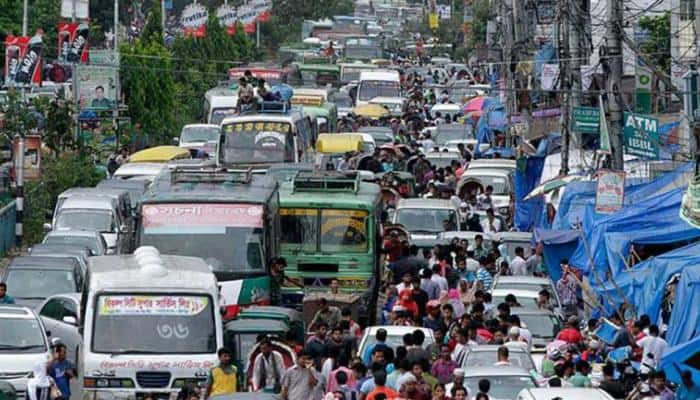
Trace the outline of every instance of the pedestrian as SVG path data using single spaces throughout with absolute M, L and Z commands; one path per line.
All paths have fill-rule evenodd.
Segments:
M 237 392 L 237 369 L 232 363 L 232 352 L 226 348 L 220 348 L 217 352 L 219 361 L 219 365 L 211 369 L 207 377 L 206 383 L 205 400 L 213 396 L 225 394 L 231 394 Z
M 577 284 L 573 276 L 573 272 L 568 267 L 568 261 L 564 258 L 561 263 L 565 267 L 562 277 L 556 282 L 556 288 L 566 317 L 578 315 L 577 298 L 576 294 Z
M 626 390 L 622 384 L 614 378 L 615 367 L 611 364 L 607 364 L 602 367 L 603 377 L 603 381 L 599 384 L 599 388 L 604 391 L 614 398 L 617 399 L 625 398 L 626 394 Z M 694 400 L 697 398 L 693 397 L 692 399 Z
M 447 384 L 452 381 L 453 374 L 454 370 L 459 366 L 451 357 L 451 353 L 449 345 L 443 344 L 441 347 L 441 351 L 440 358 L 433 363 L 431 369 L 431 374 L 442 384 Z
M 437 384 L 433 389 L 431 400 L 447 400 L 448 398 L 446 394 L 445 386 L 441 383 Z
M 0 304 L 15 304 L 15 301 L 13 297 L 8 294 L 7 293 L 7 284 L 4 282 L 0 282 Z
M 327 327 L 333 327 L 337 326 L 340 322 L 342 318 L 341 312 L 339 308 L 335 306 L 331 306 L 326 298 L 322 297 L 319 302 L 320 306 L 319 310 L 315 314 L 309 326 L 311 330 L 315 329 L 317 325 L 321 323 L 325 323 Z
M 650 373 L 649 377 L 651 391 L 654 396 L 658 396 L 659 400 L 671 400 L 675 397 L 673 392 L 667 385 L 666 376 L 665 371 L 661 370 Z
M 508 366 L 512 365 L 509 359 L 509 352 L 508 347 L 504 346 L 500 346 L 497 351 L 497 360 L 494 364 L 494 366 Z
M 49 400 L 53 397 L 57 398 L 63 395 L 58 391 L 53 380 L 47 373 L 47 367 L 50 362 L 41 361 L 34 365 L 32 372 L 33 376 L 27 382 L 27 391 L 29 400 Z M 56 389 L 52 390 L 52 386 Z
M 326 354 L 327 342 L 328 324 L 324 322 L 318 322 L 316 326 L 315 334 L 308 339 L 304 348 L 306 353 L 312 358 L 315 367 L 317 371 L 321 371 L 323 356 L 324 358 Z
M 333 392 L 340 392 L 343 394 L 344 400 L 359 400 L 359 392 L 355 389 L 349 383 L 349 375 L 344 371 L 337 371 L 336 378 L 338 386 Z
M 575 371 L 574 375 L 569 378 L 568 381 L 572 386 L 584 388 L 585 387 L 591 387 L 591 380 L 589 376 L 590 370 L 590 366 L 588 362 L 582 360 L 575 364 Z
M 286 259 L 282 257 L 278 257 L 273 260 L 270 269 L 270 273 L 271 277 L 270 282 L 270 301 L 271 305 L 279 306 L 283 304 L 282 299 L 282 287 L 287 279 L 284 273 L 284 270 L 287 265 Z
M 519 246 L 515 248 L 515 256 L 509 265 L 511 273 L 515 276 L 522 275 L 528 275 L 527 264 L 524 258 L 524 249 Z
M 425 268 L 420 271 L 421 273 L 420 289 L 426 292 L 428 296 L 428 300 L 437 300 L 439 296 L 440 292 L 440 286 L 436 282 L 431 279 L 433 274 L 432 270 L 428 268 Z
M 649 335 L 642 338 L 636 341 L 636 346 L 642 348 L 642 362 L 640 370 L 642 374 L 648 373 L 652 370 L 655 370 L 657 366 L 664 354 L 668 345 L 666 341 L 663 338 L 659 337 L 659 329 L 657 325 L 651 325 L 649 328 Z
M 480 266 L 476 273 L 476 280 L 482 283 L 484 290 L 489 291 L 493 282 L 493 278 L 491 274 L 486 265 L 487 259 L 486 257 L 482 257 L 479 262 L 480 262 Z
M 61 393 L 61 396 L 51 400 L 69 400 L 71 395 L 70 386 L 70 380 L 76 376 L 75 369 L 72 363 L 66 359 L 67 349 L 65 345 L 61 343 L 57 343 L 54 349 L 54 360 L 49 364 L 48 371 L 49 375 L 54 381 L 58 389 Z
M 455 400 L 468 400 L 468 392 L 466 388 L 464 387 L 457 387 L 452 389 L 452 399 Z
M 120 149 L 120 150 L 118 155 L 116 156 L 115 161 L 119 166 L 121 166 L 129 162 L 130 158 L 129 151 L 128 147 L 124 146 Z
M 371 345 L 366 348 L 364 353 L 362 356 L 362 364 L 369 364 L 371 360 L 371 356 L 375 348 L 379 348 L 390 349 L 390 348 L 386 343 L 388 333 L 385 328 L 380 328 L 376 331 L 375 338 L 375 344 Z
M 282 378 L 281 389 L 281 400 L 308 400 L 317 399 L 321 397 L 323 389 L 321 384 L 323 379 L 314 367 L 314 361 L 311 355 L 303 349 L 297 356 L 297 363 L 293 366 L 286 370 Z
M 496 233 L 501 232 L 502 228 L 500 219 L 496 218 L 493 208 L 486 208 L 486 221 L 482 222 L 482 228 L 484 233 L 488 234 L 492 234 Z
M 265 338 L 259 343 L 260 353 L 257 355 L 253 363 L 252 386 L 252 391 L 256 392 L 279 393 L 281 389 L 281 379 L 285 369 L 284 361 L 282 356 L 278 351 L 274 350 L 270 339 Z
M 398 392 L 387 386 L 386 385 L 387 376 L 385 372 L 379 371 L 374 374 L 374 388 L 369 392 L 365 398 L 365 400 L 377 400 L 377 396 L 380 394 L 384 395 L 386 399 L 392 399 L 398 396 Z
M 464 387 L 464 382 L 465 370 L 461 368 L 456 368 L 453 372 L 452 377 L 452 381 L 445 385 L 446 392 L 452 397 L 454 397 L 454 389 L 457 388 Z
M 559 332 L 557 336 L 557 340 L 561 340 L 569 344 L 576 345 L 583 341 L 583 337 L 580 332 L 578 328 L 578 318 L 574 316 L 570 316 L 567 321 L 566 327 Z
M 681 384 L 678 388 L 676 392 L 675 400 L 695 400 L 700 398 L 700 386 L 693 381 L 691 371 L 687 370 L 684 370 L 681 375 Z

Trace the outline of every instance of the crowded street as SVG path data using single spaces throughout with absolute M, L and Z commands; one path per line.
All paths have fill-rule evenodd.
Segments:
M 24 1 L 7 7 L 22 11 L 0 19 L 5 60 L 0 91 L 0 177 L 0 400 L 647 400 L 700 400 L 700 132 L 696 40 L 692 1 L 531 1 L 482 0 L 409 2 L 390 0 L 278 1 L 139 1 L 63 0 L 54 5 Z

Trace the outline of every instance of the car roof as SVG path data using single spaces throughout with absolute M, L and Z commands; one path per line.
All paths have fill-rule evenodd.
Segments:
M 36 315 L 31 308 L 25 306 L 17 305 L 0 305 L 0 318 L 28 319 L 37 319 Z
M 450 240 L 454 238 L 473 240 L 477 235 L 481 235 L 484 240 L 492 241 L 492 237 L 488 233 L 473 231 L 446 231 L 440 233 L 440 237 L 446 240 Z
M 528 283 L 537 284 L 548 285 L 552 283 L 550 279 L 545 277 L 525 276 L 498 276 L 498 283 Z
M 545 388 L 531 388 L 523 389 L 518 396 L 518 399 L 526 400 L 530 399 L 539 400 L 548 400 L 558 398 L 569 400 L 611 400 L 614 398 L 603 390 L 596 388 L 562 387 L 549 387 Z M 529 393 L 528 397 L 525 393 Z
M 22 268 L 33 269 L 38 267 L 48 269 L 72 269 L 79 266 L 78 261 L 73 257 L 68 256 L 64 257 L 58 257 L 36 256 L 28 255 L 30 256 L 21 256 L 13 258 L 7 267 L 13 269 Z
M 220 127 L 219 126 L 215 124 L 196 123 L 194 124 L 188 124 L 183 126 L 182 129 L 183 130 L 187 129 L 188 128 L 213 128 L 217 129 Z
M 225 331 L 233 330 L 243 332 L 241 333 L 250 332 L 284 332 L 289 331 L 289 327 L 285 322 L 275 319 L 238 319 L 226 323 L 224 326 Z
M 532 232 L 508 231 L 501 231 L 503 232 L 498 232 L 493 235 L 495 239 L 499 241 L 504 242 L 510 241 L 515 242 L 531 241 L 532 237 Z
M 531 377 L 530 373 L 525 369 L 513 366 L 504 365 L 502 366 L 483 366 L 465 369 L 465 378 L 476 377 L 514 376 Z
M 521 297 L 526 298 L 537 298 L 539 291 L 534 290 L 512 289 L 506 289 L 508 288 L 501 289 L 497 288 L 493 289 L 491 293 L 493 297 L 503 297 L 509 294 L 513 294 L 517 299 Z
M 63 293 L 55 294 L 50 296 L 45 300 L 48 300 L 52 298 L 60 297 L 69 298 L 74 300 L 79 303 L 83 294 L 79 293 L 71 292 L 73 293 Z
M 97 238 L 99 241 L 100 233 L 86 230 L 56 229 L 58 230 L 53 230 L 49 232 L 45 235 L 45 238 L 49 236 L 60 236 L 64 237 L 67 236 L 84 237 Z
M 504 177 L 509 175 L 511 171 L 503 169 L 493 168 L 475 168 L 471 169 L 467 168 L 467 169 L 462 176 L 462 180 L 465 177 L 475 177 L 477 178 L 483 176 L 495 176 Z
M 407 333 L 411 333 L 418 329 L 422 330 L 426 335 L 426 337 L 432 337 L 433 335 L 432 330 L 426 328 L 410 326 L 401 326 L 385 325 L 383 326 L 371 326 L 366 328 L 366 335 L 371 337 L 375 336 L 378 330 L 382 329 L 386 330 L 389 336 L 401 336 Z
M 411 198 L 409 199 L 400 199 L 397 205 L 396 209 L 405 208 L 430 208 L 453 209 L 457 209 L 449 200 L 437 199 L 427 199 Z
M 452 159 L 461 159 L 462 155 L 458 152 L 452 151 L 440 151 L 438 152 L 430 152 L 425 154 L 426 159 L 430 160 L 431 159 L 445 159 L 443 158 Z
M 128 196 L 128 193 L 126 189 L 124 189 L 113 187 L 106 188 L 86 187 L 76 187 L 74 188 L 70 188 L 59 194 L 58 198 L 87 197 L 101 197 L 118 198 L 122 196 Z
M 150 163 L 147 162 L 143 163 L 128 163 L 124 164 L 117 169 L 114 174 L 115 177 L 123 176 L 152 175 L 156 175 L 163 170 L 167 168 L 167 165 L 162 163 Z
M 79 257 L 86 261 L 91 254 L 90 249 L 84 246 L 65 244 L 46 244 L 40 243 L 33 246 L 29 254 L 33 256 L 60 257 Z
M 102 210 L 113 210 L 115 205 L 114 198 L 95 195 L 94 197 L 89 195 L 82 196 L 71 197 L 66 200 L 61 207 L 61 210 L 79 209 Z
M 500 347 L 505 346 L 508 348 L 509 352 L 517 352 L 528 353 L 526 349 L 518 344 L 517 346 L 513 345 L 509 346 L 507 345 L 482 345 L 474 346 L 469 348 L 469 352 L 497 352 Z

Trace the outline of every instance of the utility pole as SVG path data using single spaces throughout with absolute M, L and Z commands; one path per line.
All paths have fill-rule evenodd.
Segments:
M 579 13 L 579 9 L 587 10 L 586 0 L 570 0 L 574 7 L 567 7 L 571 30 L 570 28 L 571 41 L 569 46 L 571 55 L 570 70 L 570 75 L 569 82 L 572 90 L 570 95 L 572 106 L 580 106 L 582 97 L 581 68 L 581 60 L 586 57 L 588 52 L 584 47 L 584 34 L 585 18 Z
M 606 31 L 607 44 L 604 55 L 606 59 L 608 67 L 608 72 L 606 78 L 607 101 L 608 108 L 610 137 L 612 156 L 612 169 L 620 171 L 624 170 L 624 165 L 622 131 L 623 118 L 621 84 L 621 79 L 623 71 L 622 46 L 622 39 L 623 35 L 622 26 L 622 16 L 621 1 L 617 0 L 607 0 L 607 33 Z
M 570 135 L 569 126 L 571 87 L 569 76 L 570 72 L 569 68 L 570 64 L 570 46 L 569 35 L 571 22 L 567 3 L 566 5 L 567 0 L 561 0 L 558 15 L 558 34 L 560 39 L 559 44 L 559 62 L 560 101 L 562 112 L 562 124 L 561 129 L 562 139 L 561 162 L 561 174 L 567 175 L 569 170 Z
M 118 38 L 119 10 L 119 0 L 115 0 L 114 5 L 114 12 L 113 23 L 114 27 L 113 28 L 114 36 L 113 41 L 114 39 L 114 51 L 118 53 Z
M 166 30 L 166 13 L 165 0 L 161 0 L 160 4 L 161 8 L 161 21 L 163 33 L 165 34 Z
M 690 150 L 695 152 L 695 159 L 696 163 L 695 172 L 695 177 L 700 176 L 700 120 L 693 114 L 694 127 L 693 132 L 695 140 L 691 140 L 695 147 Z M 700 0 L 695 0 L 694 5 L 694 17 L 696 49 L 700 49 Z M 696 51 L 696 71 L 700 66 L 700 51 Z
M 22 31 L 22 36 L 27 36 L 28 26 L 28 0 L 24 0 L 23 3 L 23 10 Z
M 511 14 L 508 9 L 505 0 L 499 0 L 499 12 L 501 27 L 503 44 L 502 51 L 503 73 L 505 89 L 505 102 L 506 114 L 509 121 L 515 110 L 512 100 L 516 94 L 509 89 L 514 88 L 513 72 L 511 70 L 511 65 L 513 57 L 512 26 Z
M 15 225 L 16 245 L 17 247 L 21 247 L 23 236 L 23 222 L 24 200 L 24 173 L 25 147 L 24 134 L 19 134 L 14 137 L 18 142 L 15 167 L 16 175 L 16 221 Z

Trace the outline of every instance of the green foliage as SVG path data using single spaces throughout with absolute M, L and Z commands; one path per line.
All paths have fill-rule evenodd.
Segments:
M 302 25 L 304 20 L 315 20 L 327 18 L 337 15 L 345 15 L 352 14 L 354 10 L 354 2 L 350 0 L 273 0 L 272 14 L 278 17 L 275 24 L 268 24 L 267 29 L 277 29 L 280 33 L 275 33 L 276 37 L 281 37 L 285 40 L 277 44 L 295 42 L 300 38 Z
M 43 157 L 41 179 L 35 182 L 27 182 L 25 189 L 27 209 L 24 222 L 25 244 L 32 245 L 41 241 L 44 235 L 43 226 L 47 214 L 53 210 L 57 196 L 62 192 L 72 187 L 89 186 L 94 186 L 104 178 L 104 174 L 96 169 L 89 154 L 85 153 L 71 153 L 64 153 L 58 157 Z
M 473 4 L 473 8 L 474 20 L 472 28 L 472 36 L 468 38 L 468 49 L 473 50 L 478 45 L 486 45 L 487 24 L 488 20 L 492 19 L 491 11 L 490 7 L 489 0 L 476 0 Z
M 639 26 L 649 32 L 649 40 L 641 44 L 640 47 L 642 52 L 649 55 L 655 64 L 659 66 L 668 73 L 670 73 L 671 61 L 670 49 L 671 35 L 670 13 L 666 11 L 663 15 L 655 16 L 642 16 L 639 20 Z
M 164 43 L 164 36 L 162 24 L 162 15 L 160 7 L 151 7 L 146 23 L 141 34 L 140 38 L 143 42 L 152 43 Z

